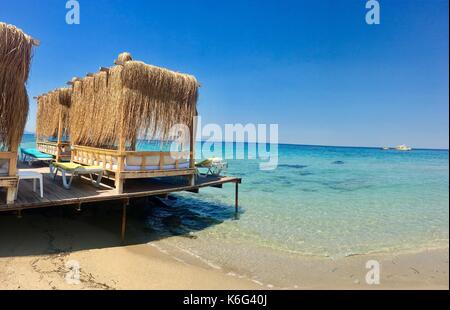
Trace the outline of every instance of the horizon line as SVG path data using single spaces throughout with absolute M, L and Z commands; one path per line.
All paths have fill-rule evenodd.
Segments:
M 348 148 L 358 148 L 377 149 L 381 149 L 385 146 L 380 146 L 346 145 L 336 145 L 314 144 L 295 143 L 289 142 L 279 142 L 277 143 L 264 143 L 267 144 L 288 145 L 299 146 L 324 147 Z M 413 150 L 428 150 L 445 151 L 449 151 L 449 148 L 435 147 L 412 147 Z M 225 141 L 227 140 L 220 141 L 216 141 L 196 140 L 202 143 L 206 142 L 217 143 L 252 143 L 256 144 L 259 142 L 239 141 Z M 28 131 L 23 134 L 35 135 L 35 132 L 30 132 Z M 394 148 L 393 146 L 389 148 Z

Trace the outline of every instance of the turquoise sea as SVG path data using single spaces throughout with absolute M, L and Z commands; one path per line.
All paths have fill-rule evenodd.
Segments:
M 221 189 L 210 188 L 202 190 L 200 194 L 178 194 L 177 199 L 169 209 L 155 206 L 146 220 L 150 229 L 169 236 L 192 236 L 192 238 L 176 238 L 167 245 L 187 250 L 218 264 L 235 258 L 233 247 L 237 244 L 251 251 L 256 247 L 270 251 L 278 255 L 289 254 L 337 258 L 357 254 L 387 252 L 418 251 L 422 249 L 449 246 L 449 152 L 445 150 L 414 150 L 410 152 L 386 151 L 375 148 L 362 148 L 290 145 L 279 144 L 279 161 L 277 169 L 270 171 L 260 171 L 258 160 L 228 160 L 229 166 L 227 174 L 243 178 L 239 197 L 241 209 L 239 220 L 234 220 L 234 186 L 228 185 Z M 224 149 L 234 148 L 238 157 L 247 151 L 249 144 L 226 144 Z M 33 147 L 35 137 L 26 135 L 23 142 L 24 146 Z

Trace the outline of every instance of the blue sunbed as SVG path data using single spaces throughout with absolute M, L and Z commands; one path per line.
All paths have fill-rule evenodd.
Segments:
M 53 160 L 54 157 L 51 155 L 43 153 L 38 150 L 34 148 L 29 148 L 27 149 L 21 148 L 21 158 L 23 162 L 27 162 L 31 166 L 32 162 L 39 161 L 49 161 Z

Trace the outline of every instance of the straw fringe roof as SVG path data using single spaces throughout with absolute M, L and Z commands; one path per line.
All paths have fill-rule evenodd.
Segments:
M 14 26 L 0 22 L 0 149 L 5 149 L 9 150 L 18 146 L 22 137 L 29 109 L 28 97 L 25 85 L 28 78 L 32 55 L 33 39 Z
M 116 62 L 121 64 L 82 79 L 74 79 L 70 123 L 70 129 L 71 139 L 74 144 L 108 148 L 117 148 L 120 133 L 121 131 L 128 144 L 135 140 L 137 136 L 142 139 L 159 139 L 164 140 L 168 138 L 171 127 L 177 124 L 185 124 L 190 126 L 195 115 L 199 85 L 195 77 L 146 64 L 142 62 L 134 61 L 126 54 L 121 54 Z
M 67 134 L 68 132 L 72 91 L 72 88 L 60 88 L 49 93 L 38 97 L 38 105 L 36 127 L 36 133 L 38 138 L 57 137 L 60 117 L 62 122 L 63 133 Z
M 117 62 L 121 62 L 123 63 L 129 61 L 133 60 L 132 59 L 132 58 L 131 54 L 127 52 L 124 52 L 120 54 L 119 55 L 117 59 Z

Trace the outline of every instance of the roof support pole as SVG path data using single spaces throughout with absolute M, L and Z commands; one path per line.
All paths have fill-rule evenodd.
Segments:
M 137 134 L 135 134 L 131 141 L 131 149 L 132 151 L 136 151 L 137 138 Z
M 62 108 L 61 108 L 59 112 L 58 130 L 57 137 L 57 147 L 56 162 L 60 162 L 60 157 L 62 150 L 61 151 L 62 133 L 63 129 L 62 118 L 63 117 Z
M 119 137 L 118 146 L 119 154 L 120 154 L 117 159 L 118 160 L 117 167 L 118 165 L 117 170 L 115 174 L 115 184 L 116 190 L 118 194 L 122 194 L 123 190 L 124 180 L 121 175 L 121 172 L 124 171 L 125 163 L 125 162 L 126 140 L 124 130 L 124 123 L 123 125 L 124 120 L 122 118 L 121 125 L 119 131 Z M 124 118 L 124 115 L 123 106 L 122 109 L 121 117 Z
M 195 155 L 196 141 L 197 121 L 197 111 L 196 113 L 192 120 L 191 119 L 190 130 L 190 140 L 189 144 L 190 152 L 189 151 L 190 157 L 190 167 L 191 169 L 195 169 Z M 194 187 L 195 183 L 195 178 L 196 176 L 197 175 L 193 174 L 189 176 L 189 185 Z
M 18 145 L 13 143 L 13 145 L 11 145 L 11 153 L 15 154 L 9 158 L 9 162 L 8 173 L 10 177 L 17 177 L 17 167 L 18 149 Z M 16 198 L 16 191 L 18 190 L 18 186 L 17 181 L 15 185 L 16 186 L 11 186 L 7 187 L 7 195 L 6 199 L 8 204 L 13 204 Z
M 197 112 L 196 114 L 192 120 L 191 119 L 190 130 L 190 168 L 195 168 L 195 155 L 196 141 L 197 121 Z

